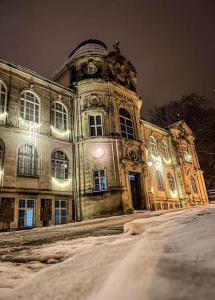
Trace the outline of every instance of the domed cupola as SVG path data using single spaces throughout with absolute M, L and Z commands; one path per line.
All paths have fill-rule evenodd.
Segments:
M 107 79 L 106 72 L 105 61 L 105 57 L 109 54 L 106 45 L 102 42 L 98 40 L 94 39 L 90 39 L 83 42 L 77 47 L 72 52 L 69 56 L 70 84 L 71 86 L 80 81 L 87 79 Z

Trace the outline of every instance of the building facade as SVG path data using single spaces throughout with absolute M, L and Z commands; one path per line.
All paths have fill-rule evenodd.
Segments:
M 0 59 L 0 229 L 10 229 L 45 226 L 83 220 L 97 217 L 128 213 L 133 211 L 146 209 L 153 210 L 178 208 L 206 204 L 208 200 L 203 176 L 196 153 L 193 133 L 182 120 L 165 129 L 156 126 L 141 119 L 140 112 L 143 102 L 136 92 L 137 76 L 135 68 L 120 52 L 118 45 L 114 44 L 114 50 L 109 52 L 105 44 L 96 40 L 89 40 L 82 43 L 72 52 L 64 65 L 56 72 L 51 81 L 31 71 Z

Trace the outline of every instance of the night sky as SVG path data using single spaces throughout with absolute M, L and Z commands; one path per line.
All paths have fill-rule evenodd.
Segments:
M 114 41 L 119 39 L 121 52 L 132 62 L 138 73 L 139 85 L 138 92 L 144 100 L 144 112 L 152 107 L 178 98 L 185 94 L 193 92 L 203 95 L 215 102 L 215 96 L 212 92 L 215 88 L 215 0 L 200 1 L 196 0 L 153 0 L 116 0 L 112 1 L 84 0 L 51 0 L 20 0 L 14 1 L 0 0 L 0 57 L 4 59 L 29 68 L 46 77 L 50 77 L 52 73 L 62 65 L 72 50 L 82 41 L 91 38 L 101 39 L 111 49 Z

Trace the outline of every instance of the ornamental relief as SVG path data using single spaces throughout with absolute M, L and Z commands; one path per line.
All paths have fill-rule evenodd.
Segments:
M 137 163 L 141 162 L 141 152 L 139 146 L 131 144 L 130 142 L 127 142 L 124 147 L 125 147 L 125 158 L 129 160 Z
M 92 93 L 92 94 L 86 96 L 83 102 L 83 108 L 85 109 L 91 107 L 105 107 L 105 105 L 102 100 L 103 100 L 102 97 L 103 99 L 102 95 L 96 93 Z

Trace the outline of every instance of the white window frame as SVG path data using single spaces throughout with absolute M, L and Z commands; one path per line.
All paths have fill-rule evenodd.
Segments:
M 57 198 L 56 200 L 55 198 L 55 210 L 54 214 L 55 222 L 56 225 L 61 224 L 66 224 L 68 222 L 67 217 L 67 212 L 68 200 L 66 199 L 61 199 Z M 67 222 L 62 222 L 62 211 L 65 211 L 66 213 L 65 215 L 66 219 L 65 221 Z M 56 212 L 58 212 L 58 214 L 59 222 L 56 222 Z M 64 207 L 62 207 L 62 202 L 66 202 L 66 206 Z M 56 206 L 56 202 L 59 201 L 59 207 Z
M 38 177 L 39 159 L 39 155 L 37 150 L 35 146 L 31 144 L 23 144 L 19 147 L 18 152 L 18 162 L 17 175 L 19 176 L 23 176 Z M 31 151 L 30 152 L 30 147 L 33 150 Z
M 126 109 L 123 107 L 122 106 L 119 110 L 120 126 L 121 134 L 123 138 L 125 138 L 133 140 L 135 139 L 134 128 L 134 124 L 133 122 L 131 113 Z M 120 109 L 122 109 L 126 111 L 129 115 L 130 116 L 129 118 L 125 116 L 120 113 Z M 128 121 L 130 121 L 132 125 L 131 126 L 126 123 Z M 122 130 L 122 126 L 126 127 L 125 128 L 125 130 Z M 128 129 L 131 129 L 132 131 L 132 133 L 129 132 Z M 121 119 L 125 120 L 124 121 L 124 123 L 121 122 Z
M 157 142 L 154 136 L 150 136 L 149 139 L 149 147 L 151 154 L 157 157 L 158 155 L 158 151 Z
M 68 129 L 68 111 L 66 107 L 63 103 L 59 101 L 54 101 L 52 105 L 51 111 L 52 121 L 51 119 L 52 126 L 58 130 L 63 131 L 67 131 Z M 59 128 L 58 129 L 56 120 L 57 118 L 57 114 L 61 114 L 61 124 L 63 128 Z M 61 111 L 56 108 L 56 104 L 57 104 L 61 105 L 62 109 Z M 64 124 L 64 117 L 66 117 L 66 124 Z
M 18 216 L 18 225 L 20 228 L 25 227 L 34 227 L 35 223 L 35 216 L 36 210 L 35 203 L 35 199 L 19 199 Z M 32 226 L 28 226 L 27 223 L 28 225 L 28 216 L 27 212 L 28 210 L 32 210 L 33 208 L 32 222 Z M 23 226 L 19 226 L 19 213 L 20 211 L 24 211 L 24 224 Z M 28 207 L 28 201 L 33 201 L 34 204 L 33 207 Z M 20 207 L 20 201 L 24 201 L 25 202 L 25 206 L 24 207 Z
M 99 114 L 90 114 L 88 117 L 89 121 L 88 119 L 89 125 L 89 136 L 103 136 L 103 115 L 98 113 Z M 97 124 L 96 117 L 98 117 L 98 115 L 101 119 L 101 124 Z M 95 124 L 93 125 L 90 124 L 90 119 L 91 117 L 95 119 L 94 120 Z M 91 128 L 95 128 L 95 135 L 91 135 Z M 98 127 L 101 127 L 101 134 L 98 134 Z
M 7 87 L 5 83 L 1 80 L 0 81 L 0 114 L 2 114 L 6 112 L 7 100 Z M 6 96 L 5 97 L 5 99 L 2 99 L 2 95 Z M 2 86 L 5 90 L 5 91 L 2 90 Z M 3 100 L 4 101 L 3 106 L 2 104 Z M 1 112 L 1 106 L 3 109 Z
M 67 155 L 63 150 L 59 149 L 52 152 L 51 162 L 52 166 L 52 177 L 60 179 L 68 179 L 69 165 L 69 160 Z M 63 158 L 59 158 L 55 157 L 55 155 L 57 152 L 61 152 L 63 154 Z M 60 176 L 58 176 L 58 173 L 60 173 Z M 63 169 L 62 167 L 63 165 Z
M 107 173 L 105 169 L 97 169 L 93 170 L 93 181 L 94 191 L 99 192 L 99 191 L 103 191 L 107 190 Z M 105 189 L 102 188 L 102 182 L 103 178 L 105 182 Z M 99 188 L 97 189 L 96 187 L 97 183 L 96 185 L 96 180 L 100 181 L 99 182 L 98 184 Z M 98 175 L 95 175 L 95 172 L 98 172 Z M 101 172 L 104 172 L 104 175 L 101 175 Z
M 26 90 L 21 93 L 20 98 L 21 103 L 20 104 L 20 115 L 22 119 L 28 122 L 39 123 L 40 117 L 40 101 L 39 97 L 32 91 L 30 90 Z M 33 101 L 26 99 L 26 93 L 29 93 L 33 95 Z M 30 104 L 33 105 L 33 114 L 32 114 L 26 110 L 29 110 L 30 112 L 30 108 L 29 106 Z M 30 116 L 29 119 L 25 116 L 29 115 Z M 38 114 L 36 113 L 37 111 L 38 113 Z

